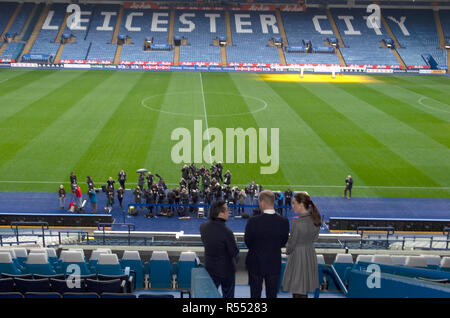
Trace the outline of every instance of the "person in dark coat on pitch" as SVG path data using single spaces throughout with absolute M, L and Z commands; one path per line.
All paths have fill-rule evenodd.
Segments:
M 201 237 L 205 250 L 205 267 L 217 287 L 221 286 L 223 298 L 234 298 L 235 281 L 236 265 L 238 261 L 239 249 L 232 231 L 226 227 L 225 223 L 228 219 L 228 208 L 224 200 L 218 200 L 210 207 L 209 216 L 209 220 L 201 224 L 200 229 Z
M 246 261 L 246 265 L 248 272 L 251 298 L 261 298 L 263 281 L 265 281 L 266 298 L 276 298 L 279 287 L 281 268 L 281 249 L 287 243 L 289 235 L 289 222 L 286 218 L 276 214 L 274 208 L 275 196 L 272 191 L 265 190 L 261 192 L 258 198 L 259 206 L 262 214 L 250 218 L 247 222 L 244 238 L 248 251 Z

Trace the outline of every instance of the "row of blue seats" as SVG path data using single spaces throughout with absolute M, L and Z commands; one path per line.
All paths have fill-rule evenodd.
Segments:
M 54 292 L 26 292 L 25 294 L 18 292 L 0 292 L 0 298 L 18 299 L 25 298 L 36 298 L 40 299 L 44 298 L 51 299 L 58 299 L 62 298 L 69 299 L 96 299 L 100 298 L 105 299 L 120 299 L 153 298 L 174 298 L 174 296 L 170 294 L 140 294 L 136 295 L 131 293 L 108 293 L 106 292 L 99 294 L 92 292 L 69 292 L 62 294 Z
M 125 251 L 121 260 L 108 249 L 100 249 L 93 251 L 87 263 L 83 250 L 65 250 L 61 252 L 60 258 L 58 258 L 54 249 L 50 249 L 32 250 L 29 255 L 24 255 L 23 250 L 17 249 L 18 257 L 15 249 L 10 249 L 6 250 L 0 250 L 0 273 L 12 274 L 16 275 L 25 274 L 51 275 L 62 274 L 71 274 L 73 271 L 73 265 L 77 265 L 77 274 L 82 275 L 98 274 L 99 275 L 122 275 L 128 271 L 132 271 L 136 283 L 137 288 L 144 288 L 145 276 L 148 275 L 151 288 L 162 288 L 173 289 L 173 276 L 176 276 L 176 287 L 179 289 L 186 289 L 190 288 L 190 271 L 192 267 L 197 267 L 201 264 L 194 252 L 182 252 L 178 262 L 171 264 L 168 255 L 166 251 L 154 251 L 149 262 L 142 262 L 141 258 L 138 251 Z

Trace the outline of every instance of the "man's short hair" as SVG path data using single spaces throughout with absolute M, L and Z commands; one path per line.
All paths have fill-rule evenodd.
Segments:
M 273 192 L 269 190 L 265 190 L 261 192 L 260 193 L 258 197 L 258 201 L 263 201 L 270 205 L 274 205 L 275 201 L 275 196 Z
M 223 200 L 217 200 L 219 201 L 215 201 L 211 206 L 209 212 L 209 218 L 214 220 L 218 218 L 218 216 L 221 212 L 225 212 L 226 208 L 225 207 L 226 202 Z

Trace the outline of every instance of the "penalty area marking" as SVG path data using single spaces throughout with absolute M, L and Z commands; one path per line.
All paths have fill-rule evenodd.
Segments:
M 355 188 L 366 189 L 374 189 L 378 188 L 383 189 L 415 189 L 436 190 L 450 190 L 450 187 L 432 187 L 410 186 L 355 186 Z M 293 187 L 314 188 L 342 188 L 346 186 L 342 185 L 296 185 L 276 184 L 274 185 L 263 185 L 266 187 Z M 66 182 L 56 181 L 16 181 L 12 180 L 8 181 L 4 180 L 0 180 L 0 183 L 23 184 L 29 183 L 30 184 L 63 184 Z M 127 184 L 134 184 L 132 185 L 139 184 L 136 182 L 127 182 Z M 168 185 L 177 185 L 179 184 L 173 183 L 165 183 Z M 248 185 L 246 184 L 234 184 L 239 186 Z
M 208 117 L 229 117 L 247 115 L 256 113 L 265 110 L 268 106 L 267 102 L 262 99 L 253 96 L 233 94 L 234 93 L 212 92 L 203 93 L 183 92 L 177 92 L 175 93 L 169 93 L 152 95 L 145 98 L 141 100 L 141 104 L 143 107 L 153 111 L 159 112 L 164 114 L 180 116 L 199 117 L 199 116 L 204 117 L 204 114 L 200 115 L 201 114 L 194 114 L 175 112 L 166 111 L 159 109 L 154 108 L 148 105 L 147 106 L 147 101 L 153 98 L 156 98 L 162 96 L 187 95 L 197 94 L 201 95 L 204 100 L 204 96 L 213 95 L 236 96 L 241 97 L 245 99 L 252 99 L 257 101 L 261 103 L 260 107 L 252 111 L 245 112 L 239 113 L 223 114 L 219 114 L 215 115 L 208 114 Z

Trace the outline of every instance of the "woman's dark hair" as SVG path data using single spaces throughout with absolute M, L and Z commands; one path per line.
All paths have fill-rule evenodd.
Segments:
M 215 220 L 219 217 L 218 216 L 220 213 L 225 211 L 225 207 L 224 207 L 226 203 L 224 200 L 218 200 L 212 204 L 209 210 L 209 218 L 213 220 Z
M 321 216 L 317 207 L 312 201 L 309 195 L 305 192 L 299 192 L 295 194 L 294 198 L 299 204 L 302 203 L 307 210 L 311 212 L 311 214 L 313 221 L 314 225 L 317 227 L 321 226 L 322 222 Z

